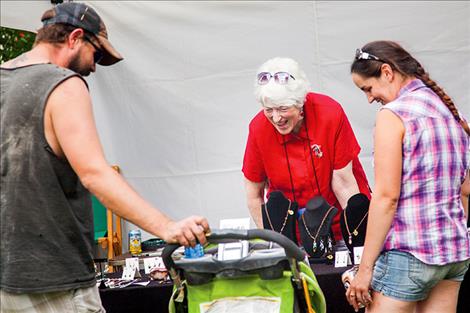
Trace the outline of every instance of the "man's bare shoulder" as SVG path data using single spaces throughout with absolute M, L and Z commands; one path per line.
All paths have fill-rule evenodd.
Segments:
M 90 95 L 89 96 L 89 91 L 86 84 L 82 78 L 78 76 L 72 76 L 61 83 L 55 88 L 51 94 L 55 98 L 63 98 L 67 99 L 72 102 L 79 102 L 80 99 L 88 99 Z

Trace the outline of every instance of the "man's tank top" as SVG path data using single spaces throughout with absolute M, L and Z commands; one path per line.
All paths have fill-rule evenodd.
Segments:
M 44 111 L 47 100 L 52 91 L 61 83 L 71 77 L 79 75 L 69 70 L 50 64 L 37 64 L 11 69 L 1 69 L 1 210 L 1 289 L 10 292 L 47 292 L 92 286 L 95 282 L 95 271 L 91 252 L 94 238 L 93 221 L 90 194 L 83 186 L 66 159 L 58 158 L 52 151 L 45 138 L 44 127 Z

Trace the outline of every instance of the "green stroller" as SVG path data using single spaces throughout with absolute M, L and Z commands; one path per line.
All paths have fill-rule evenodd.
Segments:
M 204 250 L 204 256 L 197 258 L 186 258 L 173 254 L 179 245 L 167 245 L 162 253 L 163 261 L 174 283 L 173 293 L 169 305 L 169 313 L 227 313 L 232 312 L 259 313 L 263 312 L 272 313 L 302 312 L 311 313 L 326 313 L 325 299 L 314 274 L 310 267 L 305 253 L 288 238 L 274 231 L 261 229 L 250 230 L 215 230 L 207 237 L 209 244 Z M 216 254 L 220 252 L 214 244 L 240 242 L 242 239 L 248 243 L 246 256 L 239 259 L 219 261 Z

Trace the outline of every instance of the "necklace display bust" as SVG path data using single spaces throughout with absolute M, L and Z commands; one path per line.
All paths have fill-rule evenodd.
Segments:
M 274 191 L 269 194 L 268 200 L 261 208 L 262 212 L 263 228 L 275 231 L 284 235 L 297 244 L 295 225 L 295 218 L 298 206 L 296 202 L 289 199 L 280 191 Z
M 367 196 L 361 193 L 358 193 L 349 199 L 346 207 L 340 217 L 340 225 L 343 238 L 349 251 L 353 254 L 354 247 L 364 246 L 367 224 L 368 213 L 370 201 Z
M 299 227 L 302 243 L 307 253 L 313 258 L 319 258 L 324 257 L 328 250 L 332 253 L 332 249 L 334 237 L 332 235 L 331 226 L 333 218 L 338 211 L 338 209 L 328 204 L 328 203 L 322 196 L 316 196 L 308 201 L 305 210 L 299 219 Z

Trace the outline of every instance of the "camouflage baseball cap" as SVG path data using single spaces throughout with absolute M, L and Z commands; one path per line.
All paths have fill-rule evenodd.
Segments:
M 94 44 L 101 48 L 103 53 L 103 58 L 97 63 L 106 66 L 111 65 L 123 59 L 119 52 L 112 46 L 108 39 L 107 31 L 103 21 L 94 9 L 82 3 L 68 2 L 56 5 L 55 7 L 46 11 L 43 15 L 41 19 L 43 26 L 54 24 L 68 24 L 84 30 L 94 35 L 92 38 Z

